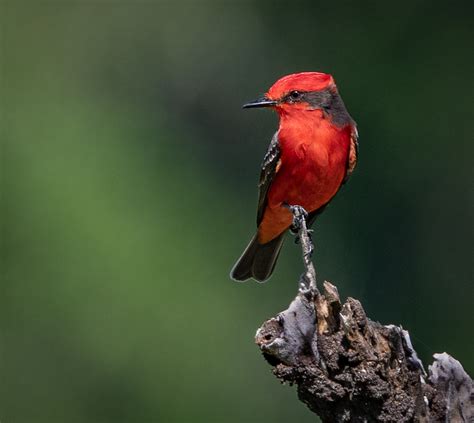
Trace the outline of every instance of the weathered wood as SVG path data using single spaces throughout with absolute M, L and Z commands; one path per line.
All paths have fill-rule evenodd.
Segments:
M 342 304 L 336 286 L 324 281 L 322 294 L 317 290 L 314 268 L 309 258 L 312 250 L 311 242 L 305 224 L 296 224 L 302 246 L 305 271 L 302 277 L 300 291 L 287 309 L 264 323 L 257 331 L 256 342 L 266 359 L 273 367 L 273 372 L 280 381 L 296 385 L 299 399 L 303 402 L 325 422 L 474 422 L 473 391 L 473 381 L 458 362 L 446 353 L 434 355 L 434 363 L 429 367 L 427 375 L 411 344 L 409 333 L 398 326 L 381 324 L 368 319 L 359 300 L 349 298 Z

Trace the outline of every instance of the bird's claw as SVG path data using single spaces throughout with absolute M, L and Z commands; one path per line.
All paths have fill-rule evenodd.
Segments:
M 293 219 L 291 228 L 290 229 L 293 233 L 297 233 L 298 232 L 303 220 L 307 218 L 308 214 L 306 210 L 301 206 L 297 205 L 291 205 L 285 204 L 286 207 L 290 210 L 293 215 Z

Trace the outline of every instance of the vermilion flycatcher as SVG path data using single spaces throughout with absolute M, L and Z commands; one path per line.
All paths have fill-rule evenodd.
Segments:
M 309 227 L 317 216 L 332 199 L 354 170 L 357 161 L 358 147 L 356 124 L 347 111 L 331 75 L 317 72 L 304 72 L 286 76 L 278 80 L 263 97 L 244 105 L 243 108 L 270 107 L 276 110 L 280 119 L 279 128 L 272 139 L 261 168 L 257 217 L 257 232 L 232 270 L 231 277 L 239 282 L 252 278 L 260 282 L 267 280 L 273 272 L 286 232 L 292 224 L 292 214 L 288 207 L 296 205 L 303 207 L 308 213 L 307 222 Z

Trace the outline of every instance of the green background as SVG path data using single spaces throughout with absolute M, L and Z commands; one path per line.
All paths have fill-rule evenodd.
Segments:
M 5 422 L 313 422 L 316 418 L 297 400 L 294 388 L 279 385 L 252 340 L 257 327 L 267 318 L 285 308 L 294 295 L 302 268 L 299 248 L 288 241 L 271 282 L 264 285 L 231 283 L 227 274 L 254 231 L 258 168 L 278 121 L 271 111 L 242 111 L 240 106 L 266 90 L 280 76 L 305 69 L 333 73 L 348 109 L 360 127 L 360 160 L 356 173 L 315 225 L 316 263 L 319 276 L 337 284 L 342 295 L 361 299 L 369 316 L 384 323 L 398 323 L 410 331 L 417 351 L 428 365 L 432 353 L 446 351 L 462 362 L 468 372 L 474 372 L 472 261 L 473 24 L 472 2 L 399 2 L 239 1 L 202 2 L 86 1 L 1 1 L 1 164 L 0 421 Z

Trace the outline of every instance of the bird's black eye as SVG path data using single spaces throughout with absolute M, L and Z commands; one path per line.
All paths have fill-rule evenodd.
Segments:
M 302 96 L 302 93 L 298 91 L 294 90 L 289 93 L 288 97 L 291 101 L 295 101 L 299 100 Z

